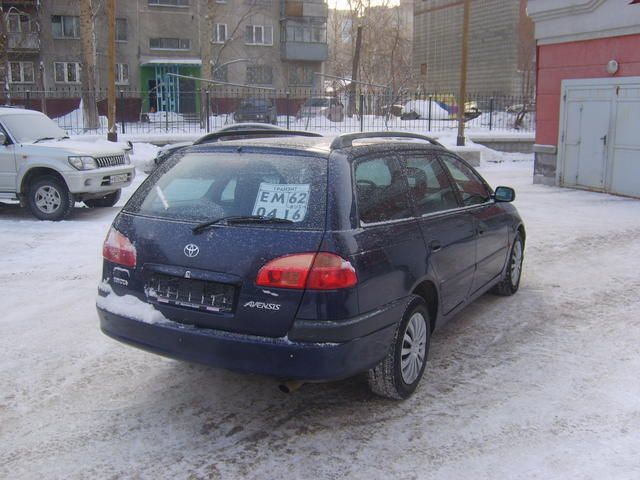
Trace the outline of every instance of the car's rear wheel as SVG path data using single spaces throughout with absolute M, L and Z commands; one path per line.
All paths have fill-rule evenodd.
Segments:
M 65 219 L 72 213 L 75 202 L 73 195 L 62 180 L 50 175 L 45 175 L 34 180 L 29 187 L 27 203 L 32 214 L 37 218 L 41 220 L 59 221 Z
M 121 189 L 120 189 L 101 198 L 90 199 L 84 200 L 84 204 L 88 207 L 92 208 L 103 207 L 112 207 L 117 203 L 121 196 Z
M 413 295 L 396 330 L 393 341 L 385 358 L 377 365 L 368 371 L 368 381 L 371 391 L 378 395 L 394 399 L 406 399 L 415 391 L 423 375 L 427 360 L 430 337 L 430 327 L 429 314 L 424 300 L 418 296 Z
M 509 260 L 503 279 L 492 289 L 492 293 L 504 296 L 509 296 L 514 294 L 518 291 L 522 273 L 522 267 L 524 256 L 524 243 L 519 232 L 515 238 L 510 253 Z

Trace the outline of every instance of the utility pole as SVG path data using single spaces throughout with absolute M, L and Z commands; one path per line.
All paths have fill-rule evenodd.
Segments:
M 362 40 L 362 25 L 357 26 L 355 49 L 352 66 L 352 75 L 351 77 L 352 81 L 350 85 L 349 112 L 350 117 L 355 113 L 356 91 L 356 87 L 358 79 L 358 75 L 360 55 Z
M 108 43 L 108 49 L 107 53 L 108 63 L 108 79 L 107 102 L 108 131 L 107 136 L 107 140 L 112 141 L 117 141 L 117 132 L 115 124 L 116 114 L 116 101 L 115 70 L 116 54 L 115 50 L 116 46 L 116 12 L 115 6 L 116 0 L 107 0 Z
M 467 92 L 467 72 L 468 50 L 469 25 L 470 21 L 470 12 L 471 0 L 464 0 L 463 29 L 461 66 L 460 81 L 460 89 L 458 101 L 458 123 L 457 146 L 465 146 L 465 130 L 464 117 Z

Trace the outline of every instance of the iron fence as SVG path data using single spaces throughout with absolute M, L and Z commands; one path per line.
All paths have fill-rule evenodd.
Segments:
M 363 91 L 352 95 L 347 92 L 331 92 L 297 88 L 285 91 L 248 89 L 244 88 L 214 87 L 206 90 L 171 92 L 172 99 L 165 98 L 170 94 L 162 90 L 146 91 L 124 89 L 117 91 L 116 110 L 116 126 L 120 133 L 143 134 L 150 133 L 203 134 L 240 121 L 270 122 L 287 129 L 310 130 L 330 133 L 382 130 L 406 130 L 430 132 L 456 132 L 459 107 L 454 93 L 421 93 L 378 91 Z M 47 114 L 70 134 L 107 133 L 107 91 L 100 90 L 84 97 L 96 102 L 98 118 L 91 122 L 83 108 L 83 92 L 75 88 L 40 91 L 23 88 L 13 88 L 8 95 L 0 96 L 0 104 L 38 110 Z M 530 132 L 535 130 L 535 106 L 531 99 L 515 96 L 480 94 L 470 94 L 464 106 L 464 118 L 468 131 L 515 131 Z M 159 105 L 172 105 L 171 110 L 163 110 Z

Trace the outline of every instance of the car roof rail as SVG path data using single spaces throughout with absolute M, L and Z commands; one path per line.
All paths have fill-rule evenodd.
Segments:
M 204 136 L 197 140 L 193 145 L 198 145 L 217 142 L 217 141 L 225 139 L 227 137 L 234 137 L 234 139 L 240 139 L 244 137 L 251 138 L 291 137 L 293 136 L 310 137 L 322 137 L 322 135 L 314 132 L 290 130 L 279 130 L 257 129 L 255 130 L 241 130 L 237 131 L 215 132 Z
M 434 138 L 418 134 L 407 132 L 400 132 L 386 131 L 384 132 L 367 132 L 343 134 L 336 137 L 331 143 L 330 148 L 332 150 L 350 147 L 353 145 L 353 141 L 357 140 L 375 138 L 406 138 L 426 141 L 434 145 L 442 147 L 443 145 Z

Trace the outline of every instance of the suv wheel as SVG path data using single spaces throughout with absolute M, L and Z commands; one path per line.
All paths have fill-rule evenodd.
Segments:
M 72 213 L 75 201 L 73 195 L 69 191 L 65 183 L 56 177 L 47 175 L 35 179 L 29 187 L 28 194 L 28 205 L 33 215 L 40 220 L 60 221 L 66 218 Z
M 368 383 L 372 392 L 378 395 L 394 399 L 406 399 L 414 392 L 422 377 L 427 361 L 430 337 L 430 324 L 428 311 L 424 301 L 421 297 L 413 295 L 396 330 L 392 344 L 386 357 L 376 366 L 368 371 Z
M 113 207 L 117 203 L 121 196 L 121 189 L 120 189 L 101 198 L 89 199 L 82 201 L 86 206 L 90 208 L 105 207 Z
M 509 296 L 514 294 L 518 291 L 521 277 L 524 254 L 524 245 L 520 234 L 518 233 L 515 238 L 511 250 L 508 264 L 503 279 L 490 291 L 498 295 L 505 296 Z

